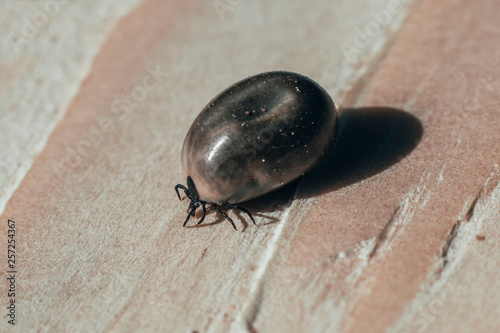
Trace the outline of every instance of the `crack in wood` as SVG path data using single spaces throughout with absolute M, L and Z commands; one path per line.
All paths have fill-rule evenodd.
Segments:
M 394 227 L 394 223 L 396 219 L 397 214 L 399 211 L 402 205 L 398 205 L 395 209 L 391 217 L 388 222 L 380 233 L 377 238 L 374 246 L 368 257 L 369 261 L 374 257 L 381 245 L 383 245 L 388 237 L 389 233 Z
M 439 259 L 441 262 L 440 266 L 435 274 L 437 281 L 442 274 L 442 273 L 445 268 L 449 263 L 449 259 L 448 255 L 450 249 L 454 244 L 461 228 L 464 223 L 469 223 L 472 219 L 479 201 L 490 196 L 491 192 L 500 184 L 500 175 L 498 172 L 498 167 L 496 164 L 489 178 L 484 183 L 467 210 L 467 212 L 463 218 L 459 217 L 455 223 L 450 231 L 446 240 L 441 250 L 441 253 Z
M 448 263 L 449 262 L 448 257 L 448 253 L 458 233 L 458 231 L 463 221 L 457 220 L 450 232 L 441 251 L 440 259 L 444 260 L 443 261 L 441 266 L 437 273 L 438 279 L 441 274 L 443 270 Z
M 254 323 L 257 318 L 264 298 L 263 293 L 263 286 L 265 282 L 265 278 L 275 254 L 277 244 L 279 241 L 285 225 L 287 226 L 288 216 L 292 209 L 293 201 L 293 200 L 287 202 L 287 206 L 281 222 L 275 231 L 275 234 L 270 241 L 270 245 L 264 254 L 263 259 L 263 263 L 259 266 L 261 267 L 256 274 L 256 281 L 249 296 L 249 301 L 245 304 L 243 309 L 240 314 L 240 329 L 244 327 L 250 333 L 257 332 L 254 327 Z
M 466 214 L 465 221 L 465 222 L 469 222 L 474 214 L 475 209 L 480 197 L 481 197 L 481 191 L 475 198 L 471 205 L 470 206 Z
M 260 289 L 257 295 L 254 299 L 252 310 L 252 312 L 248 314 L 248 315 L 245 321 L 247 333 L 256 333 L 257 331 L 253 324 L 255 321 L 259 312 L 263 299 L 263 293 L 262 289 Z

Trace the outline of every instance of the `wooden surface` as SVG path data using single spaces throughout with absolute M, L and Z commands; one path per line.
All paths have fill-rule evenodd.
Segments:
M 474 4 L 466 0 L 404 1 L 390 15 L 391 2 L 378 0 L 285 2 L 241 1 L 222 14 L 212 2 L 143 0 L 88 6 L 76 1 L 61 12 L 39 33 L 14 55 L 11 43 L 2 40 L 0 61 L 1 89 L 2 195 L 1 237 L 7 245 L 7 219 L 16 220 L 17 315 L 15 328 L 1 320 L 1 331 L 82 332 L 123 331 L 202 332 L 500 332 L 499 230 L 500 212 L 500 121 L 498 117 L 500 83 L 498 1 L 486 0 Z M 220 90 L 247 76 L 274 69 L 290 70 L 309 76 L 321 84 L 341 107 L 339 140 L 325 162 L 298 181 L 246 205 L 256 216 L 257 228 L 236 211 L 232 211 L 240 231 L 236 232 L 211 210 L 204 226 L 181 228 L 188 202 L 178 200 L 172 187 L 182 181 L 179 157 L 184 136 L 196 115 Z M 18 1 L 7 7 L 2 25 L 22 30 L 22 17 L 38 10 Z M 75 34 L 60 41 L 52 56 L 39 49 L 67 30 Z M 6 281 L 6 254 L 1 256 L 0 280 Z M 2 282 L 0 289 L 5 304 L 8 285 Z M 74 41 L 86 37 L 85 48 Z M 40 89 L 36 79 L 49 82 Z M 374 27 L 372 35 L 359 32 Z
M 0 19 L 0 100 L 1 104 L 0 113 L 0 210 L 2 210 L 32 164 L 34 159 L 44 147 L 50 134 L 58 122 L 66 112 L 72 100 L 78 93 L 81 83 L 88 74 L 94 58 L 118 19 L 138 4 L 140 0 L 111 0 L 104 3 L 81 1 L 18 1 L 2 0 L 1 4 Z

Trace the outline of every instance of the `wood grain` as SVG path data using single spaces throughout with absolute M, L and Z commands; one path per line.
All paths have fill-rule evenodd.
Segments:
M 140 1 L 136 0 L 112 0 L 101 4 L 84 1 L 47 0 L 42 2 L 24 1 L 1 1 L 0 24 L 0 143 L 2 148 L 0 152 L 0 212 L 2 212 L 7 202 L 46 143 L 50 134 L 65 113 L 89 71 L 93 60 L 103 42 L 119 18 L 130 11 Z
M 387 1 L 359 0 L 332 5 L 329 1 L 287 2 L 244 1 L 220 17 L 211 2 L 196 0 L 180 2 L 145 0 L 116 26 L 103 44 L 80 90 L 5 208 L 1 220 L 14 219 L 18 226 L 18 324 L 15 329 L 23 332 L 150 331 L 187 332 L 411 332 L 491 332 L 499 330 L 498 260 L 500 175 L 497 114 L 499 81 L 496 15 L 500 6 L 493 0 L 471 5 L 466 0 L 404 1 L 386 22 L 378 23 L 382 12 L 390 9 Z M 319 81 L 341 106 L 339 139 L 328 159 L 315 170 L 287 187 L 246 204 L 257 216 L 257 228 L 235 211 L 228 212 L 237 220 L 238 232 L 210 210 L 205 225 L 182 228 L 188 202 L 179 202 L 172 187 L 182 181 L 179 159 L 182 141 L 193 119 L 212 97 L 237 80 L 256 73 L 276 69 L 296 71 Z M 358 32 L 378 24 L 381 28 L 372 36 Z M 347 44 L 360 50 L 352 57 L 346 55 Z M 0 235 L 6 240 L 6 224 L 2 222 Z
M 493 289 L 495 294 L 499 287 L 493 271 L 498 272 L 495 240 L 486 243 L 477 239 L 477 234 L 495 238 L 499 204 L 495 200 L 498 191 L 499 129 L 497 118 L 498 95 L 484 83 L 495 85 L 498 51 L 489 41 L 498 36 L 499 30 L 492 30 L 496 3 L 488 2 L 469 7 L 465 2 L 447 1 L 440 2 L 422 1 L 372 74 L 368 76 L 360 94 L 353 97 L 352 107 L 382 106 L 408 112 L 417 117 L 423 127 L 423 136 L 415 149 L 399 162 L 365 180 L 363 171 L 356 175 L 359 181 L 345 185 L 345 173 L 328 175 L 328 171 L 339 171 L 336 165 L 353 159 L 349 154 L 342 154 L 343 161 L 337 161 L 335 152 L 322 171 L 327 175 L 306 177 L 299 185 L 296 196 L 313 189 L 327 192 L 320 196 L 294 201 L 286 222 L 287 236 L 280 239 L 275 257 L 260 290 L 261 306 L 269 310 L 267 316 L 257 316 L 252 323 L 257 331 L 280 331 L 284 321 L 295 323 L 287 328 L 299 333 L 313 326 L 320 331 L 368 332 L 442 332 L 498 331 L 499 327 L 497 308 L 484 298 Z M 337 147 L 342 151 L 354 149 L 354 162 L 380 170 L 379 166 L 403 137 L 386 130 L 386 141 L 380 139 L 375 154 L 367 154 L 354 143 L 346 142 L 347 148 Z M 495 266 L 490 270 L 470 272 L 481 253 L 489 253 L 482 265 Z M 344 129 L 363 127 L 363 120 L 346 119 Z M 366 135 L 368 140 L 378 139 L 371 131 L 358 131 L 358 136 Z M 380 122 L 397 121 L 381 114 Z M 405 136 L 410 139 L 416 135 L 409 127 Z M 275 317 L 287 319 L 280 321 L 268 320 Z M 484 282 L 481 288 L 477 282 L 476 278 Z M 335 178 L 332 186 L 327 177 Z M 362 169 L 355 165 L 349 171 Z M 331 321 L 323 320 L 330 315 Z

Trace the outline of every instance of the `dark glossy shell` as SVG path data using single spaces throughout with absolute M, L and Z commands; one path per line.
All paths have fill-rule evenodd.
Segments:
M 315 82 L 304 76 L 295 73 L 279 71 L 259 74 L 243 80 L 229 87 L 212 100 L 200 113 L 187 133 L 182 150 L 182 166 L 184 177 L 191 176 L 202 201 L 236 203 L 252 199 L 287 184 L 302 175 L 320 162 L 334 142 L 337 134 L 337 108 L 327 92 Z

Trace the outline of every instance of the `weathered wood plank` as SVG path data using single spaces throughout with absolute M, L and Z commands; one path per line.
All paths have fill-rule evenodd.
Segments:
M 7 1 L 1 1 L 0 22 L 0 192 L 0 212 L 2 212 L 8 200 L 31 166 L 34 159 L 44 147 L 50 134 L 67 109 L 80 87 L 91 66 L 92 62 L 100 47 L 117 20 L 133 8 L 140 0 L 115 0 L 102 2 L 50 0 L 38 2 L 34 1 Z
M 498 64 L 500 51 L 494 42 L 500 35 L 497 23 L 498 2 L 486 1 L 473 5 L 465 1 L 423 1 L 414 12 L 379 65 L 369 77 L 360 94 L 352 97 L 352 107 L 382 106 L 406 111 L 417 117 L 423 126 L 423 136 L 417 147 L 399 163 L 391 165 L 391 150 L 398 146 L 398 140 L 419 137 L 404 123 L 405 131 L 386 132 L 385 137 L 373 133 L 384 127 L 374 122 L 372 131 L 357 131 L 359 141 L 375 140 L 376 155 L 367 152 L 355 142 L 339 141 L 340 156 L 334 154 L 321 170 L 322 175 L 312 174 L 300 183 L 296 196 L 303 199 L 295 200 L 283 228 L 286 232 L 278 242 L 277 250 L 258 292 L 259 306 L 252 309 L 252 326 L 258 331 L 280 331 L 303 332 L 312 326 L 319 331 L 371 332 L 444 332 L 499 331 L 498 307 L 493 304 L 498 297 L 498 243 L 500 128 L 498 117 L 500 68 Z M 343 116 L 344 133 L 366 128 L 364 117 L 352 118 L 347 110 Z M 372 120 L 400 122 L 393 117 L 383 116 L 379 109 L 372 109 Z M 335 158 L 348 159 L 349 167 L 338 166 L 344 162 Z M 325 192 L 322 196 L 308 196 L 312 193 Z
M 451 74 L 456 67 L 446 63 L 460 39 L 450 39 L 448 54 L 436 52 L 441 37 L 460 33 L 444 15 L 451 1 L 435 7 L 425 1 L 373 74 L 359 82 L 373 64 L 412 7 L 409 0 L 385 25 L 382 34 L 365 38 L 367 44 L 351 64 L 339 46 L 344 42 L 355 45 L 356 29 L 376 21 L 371 11 L 387 10 L 387 1 L 360 1 L 332 5 L 327 1 L 287 3 L 285 16 L 283 3 L 258 1 L 244 2 L 220 20 L 212 3 L 147 1 L 118 25 L 102 49 L 78 95 L 4 212 L 2 221 L 11 218 L 18 220 L 20 253 L 19 330 L 66 331 L 134 331 L 138 330 L 205 331 L 363 331 L 383 330 L 396 321 L 426 278 L 460 212 L 463 216 L 493 169 L 492 137 L 471 135 L 479 127 L 489 135 L 496 135 L 492 113 L 466 124 L 450 106 L 457 86 L 444 87 L 438 69 Z M 205 227 L 181 229 L 187 203 L 177 201 L 172 187 L 181 180 L 179 157 L 182 141 L 191 122 L 204 105 L 223 88 L 245 76 L 272 69 L 292 70 L 308 75 L 322 84 L 340 104 L 359 108 L 344 113 L 344 135 L 356 139 L 356 129 L 369 130 L 370 121 L 385 121 L 390 125 L 375 127 L 373 148 L 381 148 L 376 155 L 362 146 L 371 140 L 363 136 L 355 143 L 346 142 L 339 148 L 354 168 L 328 163 L 300 182 L 293 200 L 296 185 L 249 204 L 258 214 L 259 229 L 252 226 L 236 233 L 212 212 Z M 421 29 L 427 11 L 442 21 L 443 34 L 431 34 L 434 25 Z M 127 109 L 121 98 L 139 97 L 145 82 L 155 83 L 155 70 L 158 84 Z M 384 141 L 383 130 L 392 129 L 402 144 Z M 413 142 L 419 140 L 419 121 L 423 127 L 423 138 L 413 151 Z M 431 53 L 434 63 L 422 58 L 421 49 Z M 487 195 L 477 202 L 481 208 L 493 199 Z M 359 109 L 372 105 L 383 106 L 385 110 Z M 418 118 L 418 122 L 397 110 L 406 110 Z M 395 150 L 406 158 L 387 153 L 383 148 Z M 360 156 L 348 153 L 353 147 L 361 150 Z M 479 143 L 491 144 L 478 150 Z M 466 92 L 475 88 L 459 86 Z M 340 171 L 341 179 L 330 173 Z

